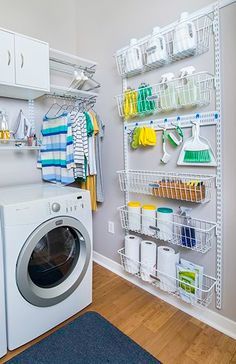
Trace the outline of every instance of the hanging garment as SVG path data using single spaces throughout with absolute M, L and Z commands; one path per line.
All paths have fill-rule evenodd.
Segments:
M 104 136 L 105 125 L 103 123 L 100 117 L 96 114 L 96 118 L 98 123 L 99 128 L 99 132 L 95 140 L 95 154 L 97 170 L 96 189 L 97 198 L 97 202 L 101 202 L 100 203 L 104 202 L 104 182 L 103 178 L 102 159 L 102 143 Z
M 74 173 L 73 168 L 75 167 L 74 160 L 74 152 L 71 120 L 68 113 L 64 113 L 59 116 L 52 118 L 45 116 L 43 120 L 42 133 L 42 144 L 38 163 L 38 167 L 42 169 L 42 176 L 43 180 L 53 182 L 59 182 L 63 184 L 69 184 L 74 182 Z
M 80 184 L 80 188 L 85 189 L 90 191 L 91 204 L 92 210 L 92 211 L 96 211 L 97 209 L 97 203 L 96 198 L 97 200 L 96 193 L 96 175 L 92 175 L 94 176 L 88 176 L 86 180 L 86 182 L 81 182 Z
M 104 135 L 104 130 L 105 126 L 99 116 L 99 115 L 94 112 L 95 111 L 90 111 L 90 115 L 91 113 L 93 117 L 94 130 L 95 136 L 95 150 L 96 168 L 97 172 L 96 185 L 96 200 L 101 203 L 104 202 L 104 184 L 103 180 L 102 163 L 102 142 Z
M 87 173 L 88 153 L 88 140 L 86 124 L 86 118 L 84 114 L 85 113 L 79 112 L 80 113 L 73 112 L 72 114 L 71 112 L 72 128 L 73 137 L 74 151 L 74 161 L 76 165 L 76 167 L 74 171 L 75 177 L 76 178 L 81 178 L 82 180 L 86 180 Z
M 96 169 L 95 150 L 95 136 L 93 122 L 92 118 L 88 112 L 85 112 L 86 121 L 87 125 L 88 145 L 88 175 L 96 175 L 97 173 Z
M 30 136 L 31 135 L 32 125 L 30 121 L 26 118 L 22 110 L 21 109 L 18 115 L 15 127 L 15 131 L 13 132 L 15 139 L 23 140 Z

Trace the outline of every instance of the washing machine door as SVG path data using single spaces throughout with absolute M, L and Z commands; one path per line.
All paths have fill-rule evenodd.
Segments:
M 18 288 L 24 298 L 30 303 L 36 306 L 42 307 L 46 307 L 54 305 L 66 299 L 78 287 L 87 271 L 91 256 L 91 242 L 88 232 L 82 223 L 76 219 L 62 216 L 48 220 L 38 227 L 29 237 L 25 243 L 19 255 L 16 270 L 16 277 Z

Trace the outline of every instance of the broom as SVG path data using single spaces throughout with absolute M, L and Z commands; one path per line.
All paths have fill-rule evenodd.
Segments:
M 195 165 L 203 165 L 216 166 L 216 161 L 214 155 L 212 151 L 209 143 L 207 139 L 200 137 L 200 127 L 199 122 L 195 122 L 193 128 L 192 137 L 185 142 L 179 157 L 177 164 L 180 165 L 188 164 Z

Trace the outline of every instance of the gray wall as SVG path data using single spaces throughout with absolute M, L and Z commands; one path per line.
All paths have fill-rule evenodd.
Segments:
M 117 208 L 123 204 L 123 195 L 119 189 L 116 171 L 123 168 L 123 151 L 122 120 L 118 117 L 114 96 L 121 93 L 121 80 L 117 72 L 113 55 L 116 50 L 126 45 L 129 39 L 133 37 L 138 38 L 150 33 L 153 26 L 159 25 L 163 26 L 175 20 L 182 10 L 191 12 L 209 4 L 210 0 L 194 0 L 190 2 L 186 0 L 173 1 L 149 0 L 143 7 L 143 2 L 133 0 L 116 2 L 104 0 L 97 2 L 88 2 L 83 5 L 83 12 L 89 14 L 89 31 L 87 18 L 81 18 L 78 24 L 78 53 L 89 58 L 95 58 L 99 63 L 97 78 L 102 82 L 102 87 L 97 105 L 97 109 L 102 116 L 106 124 L 106 132 L 103 153 L 106 200 L 94 217 L 94 245 L 97 252 L 113 260 L 120 261 L 116 250 L 123 246 L 124 233 L 121 229 Z M 223 69 L 223 96 L 224 117 L 222 121 L 224 125 L 224 218 L 225 222 L 224 237 L 224 269 L 223 308 L 220 313 L 236 321 L 236 284 L 229 283 L 236 274 L 236 270 L 234 262 L 236 254 L 236 240 L 233 228 L 233 216 L 235 216 L 235 197 L 233 191 L 233 186 L 236 175 L 235 163 L 233 159 L 233 152 L 235 125 L 233 114 L 233 106 L 235 71 L 234 61 L 236 53 L 236 46 L 234 41 L 236 8 L 235 4 L 221 10 Z M 159 143 L 157 148 L 152 152 L 146 151 L 131 153 L 131 168 L 158 170 L 162 168 L 159 163 L 160 155 L 160 136 L 158 136 Z M 176 73 L 185 65 L 194 64 L 198 70 L 213 71 L 213 52 L 211 44 L 210 52 L 197 58 L 191 59 L 172 65 L 169 69 Z M 208 274 L 215 274 L 215 248 L 205 256 L 195 253 L 181 251 L 182 256 L 204 265 Z M 133 80 L 129 80 L 128 84 L 137 87 L 140 81 L 144 80 L 154 84 L 159 81 L 160 75 L 166 71 L 160 69 Z M 204 218 L 215 219 L 215 204 L 213 202 L 207 206 L 194 208 L 193 215 Z M 212 129 L 206 128 L 201 132 L 209 138 L 214 146 L 215 135 Z M 109 220 L 115 221 L 115 236 L 107 232 L 107 224 Z M 156 200 L 157 205 L 170 205 L 176 208 L 179 204 L 171 201 Z M 173 169 L 178 155 L 174 154 L 172 163 L 164 169 Z M 134 196 L 134 198 L 144 202 L 151 200 L 145 196 Z M 214 108 L 213 104 L 202 111 Z M 208 170 L 202 170 L 202 174 L 208 172 Z

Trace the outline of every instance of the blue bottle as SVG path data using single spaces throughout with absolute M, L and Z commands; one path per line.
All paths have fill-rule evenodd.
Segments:
M 181 228 L 181 240 L 182 246 L 192 248 L 196 246 L 196 233 L 194 228 L 192 224 L 192 220 L 190 215 L 188 213 L 192 210 L 185 208 L 180 208 L 181 212 L 181 214 L 183 217 L 183 225 Z

